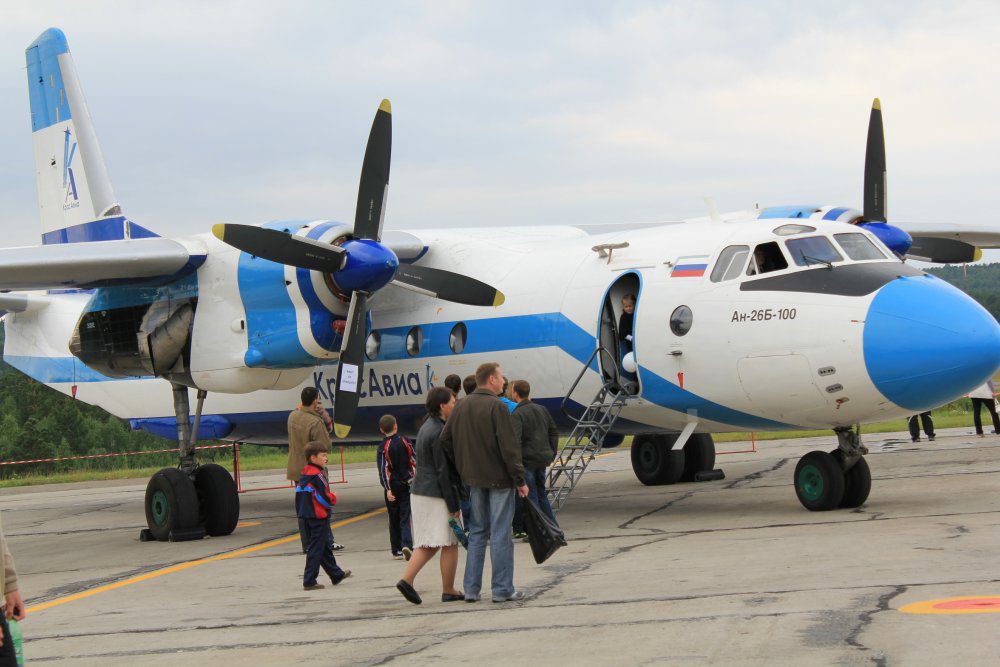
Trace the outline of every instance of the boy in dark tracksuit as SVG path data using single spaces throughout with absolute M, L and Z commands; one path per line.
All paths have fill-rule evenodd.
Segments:
M 381 445 L 377 453 L 377 461 L 380 482 L 383 487 L 389 522 L 390 544 L 394 558 L 404 558 L 409 561 L 413 546 L 411 524 L 410 495 L 410 487 L 415 467 L 415 460 L 412 446 L 407 439 L 398 434 L 397 423 L 393 415 L 385 415 L 380 419 L 379 427 L 386 439 Z
M 331 509 L 336 502 L 336 495 L 330 490 L 325 471 L 328 458 L 329 446 L 325 443 L 313 441 L 307 444 L 304 452 L 307 463 L 304 467 L 296 489 L 296 505 L 297 515 L 303 522 L 307 548 L 303 584 L 304 590 L 323 589 L 324 585 L 317 583 L 317 576 L 321 566 L 335 586 L 351 574 L 351 570 L 344 570 L 339 567 L 333 554 L 333 537 L 329 521 Z

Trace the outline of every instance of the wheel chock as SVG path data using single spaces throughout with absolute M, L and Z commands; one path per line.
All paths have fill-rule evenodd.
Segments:
M 707 470 L 696 472 L 693 478 L 695 482 L 712 481 L 721 480 L 725 479 L 725 472 L 721 469 L 716 469 L 712 470 Z
M 175 529 L 170 531 L 168 538 L 169 542 L 177 542 L 197 540 L 203 539 L 206 535 L 206 532 L 203 527 L 196 527 L 198 528 L 186 529 Z

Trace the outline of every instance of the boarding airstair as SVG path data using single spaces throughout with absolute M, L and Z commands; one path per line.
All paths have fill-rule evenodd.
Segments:
M 549 469 L 547 481 L 547 496 L 554 510 L 558 511 L 566 501 L 588 467 L 602 447 L 605 438 L 613 426 L 630 395 L 626 387 L 622 386 L 616 364 L 602 347 L 597 347 L 585 364 L 580 374 L 563 400 L 562 411 L 575 422 L 575 426 L 563 445 Z M 609 361 L 609 366 L 613 368 L 612 378 L 602 385 L 582 415 L 576 417 L 567 412 L 566 404 L 596 356 L 602 352 L 607 355 L 601 358 Z

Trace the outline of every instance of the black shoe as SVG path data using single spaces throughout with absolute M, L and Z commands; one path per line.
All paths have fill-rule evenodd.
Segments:
M 936 437 L 936 435 L 931 435 L 927 437 L 929 441 L 935 441 Z
M 402 579 L 397 582 L 396 587 L 406 600 L 414 604 L 418 605 L 422 603 L 422 599 L 415 589 L 408 583 Z
M 350 569 L 343 569 L 343 576 L 335 581 L 333 581 L 333 585 L 337 585 L 341 583 L 345 579 L 351 576 L 352 573 Z
M 915 437 L 917 438 L 912 438 L 912 442 L 916 443 L 921 441 L 921 438 L 919 437 Z
M 309 585 L 303 585 L 303 590 L 307 591 L 311 591 L 315 590 L 324 589 L 326 585 L 316 583 Z
M 461 601 L 466 599 L 463 593 L 455 594 L 446 593 L 442 593 L 441 600 L 442 602 L 446 602 Z

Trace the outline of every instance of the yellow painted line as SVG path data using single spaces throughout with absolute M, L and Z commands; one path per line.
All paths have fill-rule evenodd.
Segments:
M 175 565 L 85 591 L 31 606 L 26 608 L 26 613 L 34 613 L 57 606 L 127 586 L 139 583 L 208 563 L 230 559 L 299 540 L 297 533 L 290 536 L 273 540 L 260 544 L 230 552 Z M 387 511 L 384 507 L 376 510 L 331 524 L 332 528 L 338 528 L 364 520 Z
M 1000 612 L 1000 597 L 994 596 L 960 596 L 948 598 L 922 601 L 905 605 L 899 608 L 899 612 L 915 614 L 959 614 L 992 613 Z
M 261 525 L 261 521 L 250 521 L 242 522 L 243 521 L 236 523 L 236 528 L 241 528 L 257 526 Z

